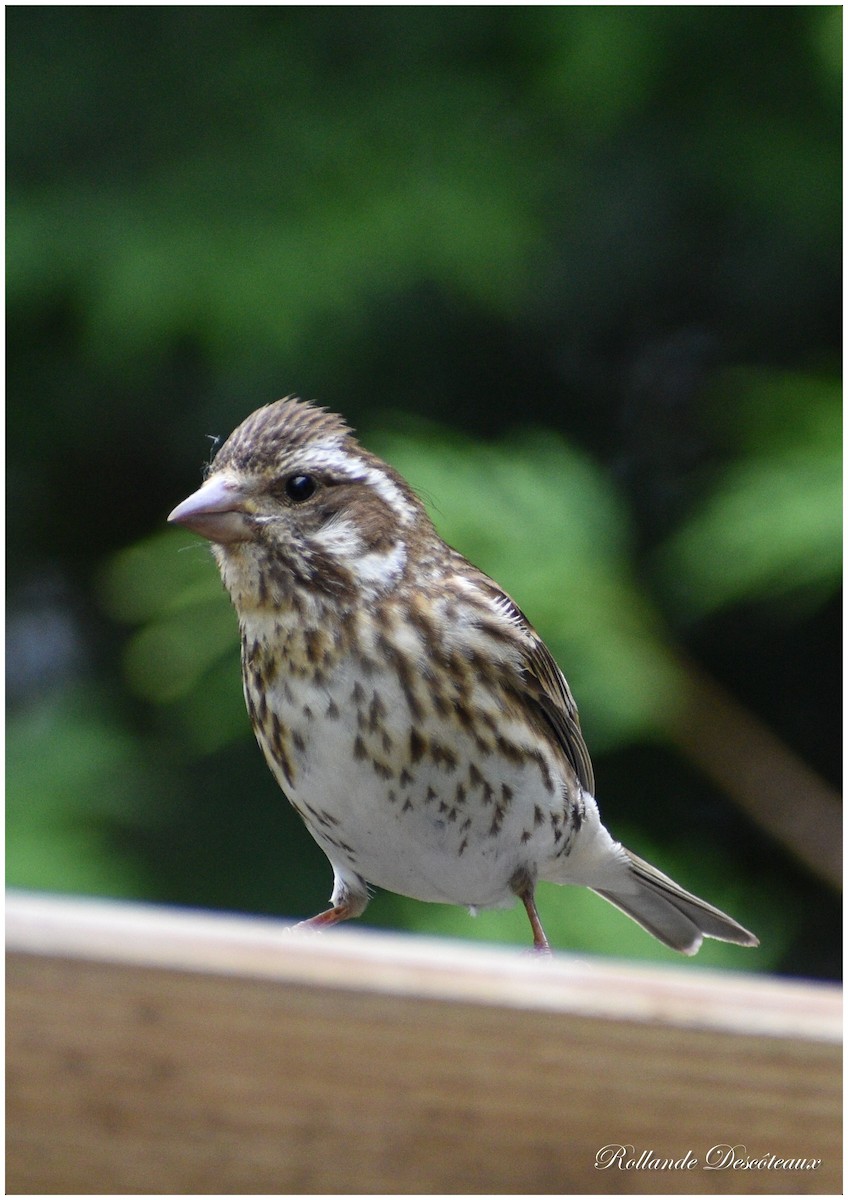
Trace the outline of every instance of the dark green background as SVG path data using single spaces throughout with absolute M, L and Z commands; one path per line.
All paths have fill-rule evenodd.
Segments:
M 746 815 L 673 744 L 687 652 L 833 789 L 839 782 L 841 11 L 838 7 L 557 7 L 484 8 L 18 7 L 7 8 L 8 566 L 8 878 L 13 885 L 292 915 L 314 913 L 329 896 L 330 869 L 277 791 L 251 736 L 240 696 L 235 624 L 208 553 L 188 535 L 162 529 L 169 509 L 197 485 L 212 435 L 225 435 L 256 406 L 292 391 L 339 410 L 424 493 L 445 536 L 504 583 L 551 643 L 580 702 L 603 812 L 616 835 L 759 932 L 760 952 L 711 945 L 698 961 L 827 977 L 839 974 L 839 903 L 831 888 Z M 558 947 L 673 958 L 593 895 L 545 889 L 541 912 Z M 376 924 L 527 942 L 523 914 L 468 914 L 379 895 L 364 918 Z

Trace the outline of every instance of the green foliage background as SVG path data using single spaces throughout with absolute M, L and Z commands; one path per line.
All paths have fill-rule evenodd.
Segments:
M 7 9 L 8 584 L 8 881 L 19 886 L 293 915 L 317 912 L 329 894 L 330 868 L 280 796 L 253 743 L 241 699 L 235 623 L 207 550 L 186 534 L 162 530 L 167 511 L 197 485 L 211 435 L 225 435 L 257 405 L 293 392 L 340 410 L 424 495 L 443 534 L 508 588 L 550 642 L 580 703 L 605 816 L 617 836 L 760 933 L 757 953 L 710 944 L 699 962 L 831 977 L 839 974 L 839 905 L 830 890 L 681 757 L 670 731 L 686 685 L 684 649 L 834 788 L 839 778 L 841 11 L 838 7 L 14 8 Z M 632 957 L 674 958 L 589 892 L 545 889 L 540 907 L 556 945 Z M 526 943 L 523 913 L 468 914 L 379 894 L 363 919 L 374 924 Z

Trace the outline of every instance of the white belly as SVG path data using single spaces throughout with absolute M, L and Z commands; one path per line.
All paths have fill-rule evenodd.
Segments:
M 481 907 L 508 906 L 515 900 L 510 881 L 518 870 L 529 865 L 544 876 L 546 865 L 568 853 L 571 832 L 567 814 L 571 806 L 552 770 L 532 759 L 517 762 L 514 748 L 507 757 L 493 749 L 484 752 L 456 717 L 437 718 L 434 712 L 421 722 L 414 722 L 399 680 L 391 674 L 368 680 L 339 663 L 328 686 L 294 679 L 277 681 L 268 702 L 287 731 L 290 781 L 286 777 L 263 729 L 256 733 L 276 778 L 343 880 L 360 880 L 415 899 Z M 515 748 L 527 731 L 507 726 L 501 730 Z

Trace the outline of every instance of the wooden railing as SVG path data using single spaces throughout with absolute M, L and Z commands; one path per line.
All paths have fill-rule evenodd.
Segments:
M 19 893 L 7 903 L 7 1193 L 91 1193 L 840 1193 L 841 1185 L 840 991 L 836 987 L 703 971 L 692 965 L 659 969 L 562 956 L 547 961 L 518 952 L 346 929 L 297 935 L 278 922 Z

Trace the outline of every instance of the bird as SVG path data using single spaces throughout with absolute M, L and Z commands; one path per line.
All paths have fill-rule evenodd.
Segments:
M 543 640 L 509 594 L 440 537 L 419 496 L 397 470 L 360 445 L 343 416 L 291 395 L 254 410 L 216 450 L 200 487 L 169 514 L 168 522 L 207 539 L 238 617 L 244 697 L 254 732 L 274 778 L 333 867 L 330 907 L 300 924 L 322 928 L 363 914 L 374 887 L 421 901 L 463 905 L 471 911 L 524 904 L 536 951 L 551 953 L 535 899 L 538 881 L 585 886 L 616 906 L 662 943 L 689 956 L 697 952 L 705 937 L 747 946 L 759 945 L 756 936 L 614 840 L 598 815 L 593 768 L 570 687 Z

